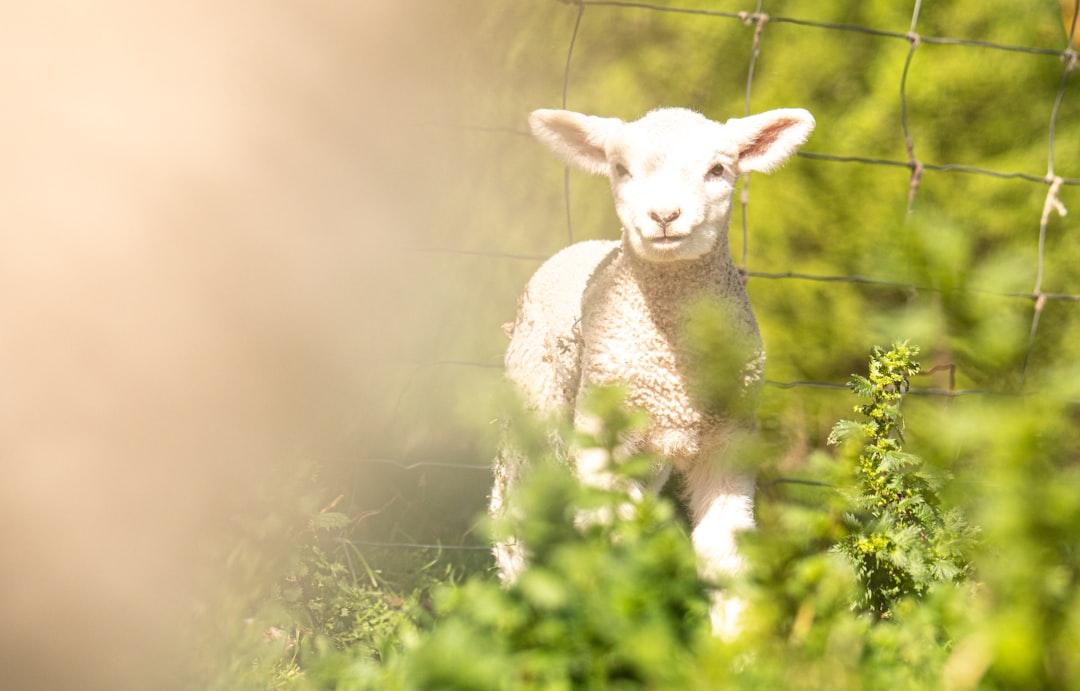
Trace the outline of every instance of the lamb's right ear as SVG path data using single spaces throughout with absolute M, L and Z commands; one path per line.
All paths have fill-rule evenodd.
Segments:
M 609 174 L 609 166 L 605 149 L 605 144 L 613 129 L 623 124 L 620 119 L 591 116 L 565 110 L 540 109 L 532 112 L 529 117 L 530 126 L 534 135 L 568 163 L 594 174 Z

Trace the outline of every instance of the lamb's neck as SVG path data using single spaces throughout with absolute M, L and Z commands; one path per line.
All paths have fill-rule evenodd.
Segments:
M 650 262 L 638 258 L 624 241 L 622 254 L 626 268 L 644 293 L 662 292 L 670 299 L 675 291 L 687 296 L 714 291 L 718 284 L 729 285 L 742 283 L 742 277 L 731 259 L 727 241 L 719 242 L 713 250 L 695 259 L 666 262 Z

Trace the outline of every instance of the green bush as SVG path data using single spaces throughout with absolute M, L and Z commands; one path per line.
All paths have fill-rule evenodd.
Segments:
M 383 578 L 347 540 L 342 518 L 320 512 L 301 534 L 297 561 L 274 598 L 286 642 L 261 655 L 262 687 L 309 689 L 865 689 L 1075 688 L 1080 681 L 1080 655 L 1074 643 L 1080 630 L 1080 469 L 1075 460 L 1071 404 L 1052 398 L 987 397 L 930 401 L 908 388 L 919 371 L 916 348 L 905 345 L 873 350 L 868 373 L 852 379 L 860 420 L 840 421 L 833 430 L 837 453 L 813 452 L 799 477 L 762 482 L 757 530 L 740 535 L 747 570 L 724 584 L 747 602 L 740 636 L 729 642 L 710 635 L 707 587 L 697 577 L 695 556 L 676 502 L 666 495 L 633 501 L 626 492 L 583 487 L 556 458 L 539 459 L 514 499 L 522 514 L 513 528 L 533 555 L 529 566 L 512 586 L 504 588 L 487 572 L 460 582 L 429 565 L 426 585 L 405 591 Z M 608 427 L 581 442 L 614 448 L 621 433 L 645 421 L 622 410 L 619 391 L 602 390 L 591 403 Z M 933 405 L 941 426 L 928 436 L 906 428 L 901 411 L 914 404 Z M 626 479 L 648 475 L 656 459 L 635 455 L 614 470 Z
M 514 500 L 523 516 L 515 530 L 529 550 L 532 562 L 511 587 L 503 588 L 490 576 L 476 577 L 461 586 L 440 587 L 433 594 L 437 618 L 429 630 L 407 636 L 400 651 L 393 653 L 381 668 L 356 664 L 352 653 L 330 659 L 319 673 L 332 680 L 328 688 L 479 689 L 686 688 L 693 676 L 693 660 L 708 639 L 707 592 L 698 578 L 693 547 L 670 499 L 650 496 L 633 503 L 625 492 L 582 487 L 565 464 L 551 459 L 540 460 Z M 600 390 L 594 398 L 595 409 L 610 425 L 599 436 L 582 441 L 612 448 L 627 425 L 640 424 L 640 417 L 623 415 L 618 393 Z M 616 472 L 625 478 L 648 474 L 655 459 L 634 457 L 619 465 Z

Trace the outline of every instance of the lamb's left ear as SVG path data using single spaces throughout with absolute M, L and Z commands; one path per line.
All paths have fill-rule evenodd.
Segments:
M 738 169 L 742 172 L 771 172 L 783 163 L 807 140 L 815 125 L 814 117 L 805 109 L 777 109 L 746 117 L 729 120 L 724 126 L 732 130 L 739 147 Z

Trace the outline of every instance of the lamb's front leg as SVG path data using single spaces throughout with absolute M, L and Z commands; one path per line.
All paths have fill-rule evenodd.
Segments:
M 692 541 L 700 563 L 701 576 L 708 582 L 715 582 L 719 577 L 740 573 L 744 559 L 737 553 L 736 532 L 754 528 L 753 499 L 755 482 L 753 473 L 726 467 L 721 463 L 701 459 L 699 463 L 685 472 L 685 485 L 693 524 Z M 736 598 L 719 590 L 713 593 L 710 616 L 714 633 L 725 638 L 731 638 L 737 633 L 739 617 L 744 604 Z
M 495 519 L 503 519 L 512 514 L 513 509 L 508 503 L 509 498 L 519 485 L 526 461 L 522 453 L 505 444 L 499 450 L 494 463 L 494 479 L 489 506 L 489 515 Z M 524 548 L 515 536 L 510 535 L 496 542 L 492 549 L 500 580 L 507 585 L 511 584 L 525 568 L 527 559 Z

